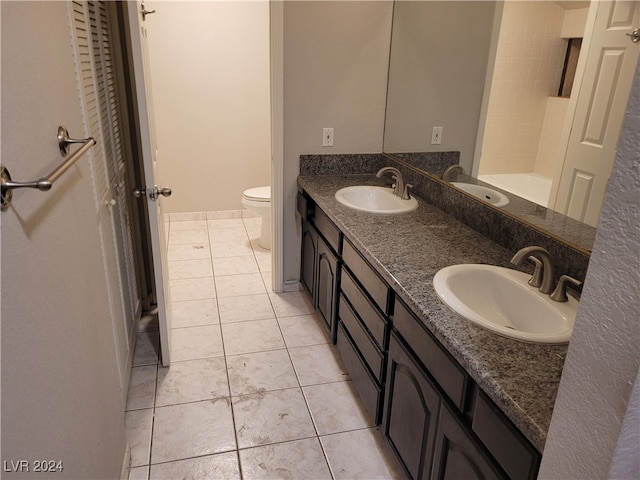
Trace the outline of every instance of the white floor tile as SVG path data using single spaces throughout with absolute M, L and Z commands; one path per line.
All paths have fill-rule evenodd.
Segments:
M 137 334 L 132 365 L 137 366 L 157 364 L 158 360 L 159 344 L 159 335 L 158 331 L 145 331 Z
M 237 219 L 242 217 L 243 210 L 226 210 L 222 211 L 210 211 L 206 212 L 208 221 L 209 220 L 232 219 Z
M 156 408 L 154 426 L 151 462 L 153 464 L 205 455 L 230 451 L 236 448 L 231 410 L 228 397 L 217 400 L 175 405 Z
M 171 280 L 190 278 L 209 277 L 213 276 L 213 271 L 211 259 L 207 258 L 206 259 L 186 260 L 168 262 L 169 272 L 169 276 Z
M 314 313 L 314 309 L 306 293 L 299 291 L 300 292 L 276 293 L 268 293 L 277 316 L 277 317 L 294 316 Z
M 214 279 L 213 277 L 203 277 L 201 278 L 188 278 L 173 280 L 170 281 L 170 286 L 171 298 L 173 302 L 189 300 L 212 298 L 216 298 L 216 291 Z
M 336 350 L 332 345 L 317 345 L 304 347 L 290 348 L 289 351 L 301 386 L 312 385 L 347 380 L 349 378 Z
M 170 462 L 151 466 L 150 480 L 164 480 L 183 479 L 206 480 L 232 480 L 236 479 L 240 480 L 240 475 L 236 451 L 204 456 L 190 459 Z
M 214 276 L 219 276 L 254 273 L 258 273 L 259 269 L 256 261 L 254 255 L 244 255 L 246 256 L 234 257 L 214 258 L 213 261 Z
M 169 229 L 170 233 L 174 231 L 183 230 L 207 230 L 207 224 L 206 220 L 193 220 L 189 221 L 175 221 L 171 223 Z
M 265 351 L 276 350 L 285 348 L 284 341 L 278 325 L 276 319 L 259 320 L 235 323 L 222 323 L 223 338 L 226 355 L 233 355 Z
M 374 427 L 373 423 L 361 402 L 351 382 L 337 382 L 303 387 L 303 391 L 319 436 L 323 435 L 370 427 Z
M 172 312 L 172 327 L 177 328 L 208 325 L 218 324 L 219 320 L 217 304 L 215 299 L 199 299 L 197 300 L 190 300 L 186 301 L 172 302 L 171 306 Z
M 240 228 L 244 227 L 243 219 L 239 216 L 235 218 L 217 219 L 208 219 L 207 224 L 208 222 L 208 230 L 215 229 Z
M 149 465 L 143 466 L 130 468 L 128 480 L 148 480 L 149 476 Z
M 178 213 L 170 213 L 170 223 L 186 221 L 202 220 L 206 220 L 207 217 L 206 212 L 182 212 Z
M 324 344 L 330 343 L 330 338 L 329 331 L 324 322 L 317 313 L 311 315 L 307 315 L 287 317 L 282 317 L 278 319 L 286 344 L 288 348 Z
M 232 398 L 239 448 L 243 448 L 311 437 L 315 436 L 315 431 L 300 389 L 296 388 L 241 396 Z
M 275 314 L 269 297 L 266 293 L 259 295 L 254 295 L 239 297 L 230 297 L 218 299 L 218 304 L 221 323 L 226 323 L 241 322 L 253 320 L 259 320 L 275 318 Z
M 131 466 L 134 467 L 149 464 L 149 457 L 151 442 L 151 435 L 153 419 L 153 409 L 145 409 L 125 412 L 125 424 L 127 440 L 131 450 Z
M 271 253 L 265 253 L 269 251 L 261 250 L 263 251 L 256 251 L 255 254 L 256 260 L 258 264 L 259 270 L 265 272 L 272 271 L 272 260 Z
M 248 274 L 241 274 L 216 277 L 216 289 L 218 298 L 229 297 L 233 297 L 266 293 L 265 285 L 260 274 L 258 273 L 250 273 Z
M 154 401 L 156 390 L 156 383 L 157 365 L 150 365 L 148 366 L 133 367 L 131 373 L 126 410 L 132 410 L 145 409 L 154 407 Z
M 232 396 L 297 387 L 298 383 L 288 352 L 284 350 L 274 350 L 276 351 L 261 352 L 242 355 L 227 356 L 227 360 L 229 380 Z
M 308 438 L 306 439 L 240 450 L 240 458 L 243 475 L 244 480 L 284 478 L 291 479 L 298 479 L 331 480 L 331 475 L 320 444 L 317 438 Z
M 215 244 L 221 243 L 238 242 L 248 242 L 248 237 L 245 228 L 241 226 L 236 228 L 222 228 L 212 227 L 208 230 L 210 243 Z
M 172 229 L 170 223 L 169 238 L 169 245 L 207 243 L 209 240 L 209 238 L 207 230 L 199 229 L 188 230 L 184 229 Z
M 222 339 L 219 325 L 203 326 L 184 328 L 178 328 L 172 329 L 171 336 L 171 359 L 176 362 L 206 358 L 223 356 Z
M 204 243 L 170 245 L 168 248 L 168 256 L 167 254 L 168 261 L 174 261 L 211 258 L 211 255 L 208 242 Z
M 224 357 L 211 358 L 179 362 L 173 361 L 169 367 L 160 367 L 158 371 L 158 380 L 156 406 L 163 406 L 204 400 L 229 396 L 229 390 Z
M 212 258 L 216 258 L 233 257 L 251 255 L 254 253 L 248 240 L 241 242 L 235 242 L 213 243 L 210 245 L 210 249 Z
M 272 272 L 270 271 L 266 271 L 264 272 L 260 272 L 266 289 L 268 293 L 272 293 L 273 292 L 272 285 Z
M 335 480 L 368 479 L 405 479 L 391 452 L 384 442 L 381 433 L 376 429 L 363 429 L 320 437 L 330 467 Z

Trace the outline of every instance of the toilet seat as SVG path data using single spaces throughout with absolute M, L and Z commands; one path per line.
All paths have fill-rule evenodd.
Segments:
M 247 189 L 243 194 L 243 198 L 250 201 L 259 202 L 271 202 L 271 195 L 270 186 L 264 186 L 262 187 L 258 187 Z

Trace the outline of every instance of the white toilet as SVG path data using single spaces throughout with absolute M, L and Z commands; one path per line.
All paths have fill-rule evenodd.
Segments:
M 261 233 L 259 241 L 259 245 L 267 250 L 271 250 L 271 191 L 270 186 L 262 186 L 248 189 L 244 191 L 242 199 L 242 204 L 250 211 L 261 216 Z

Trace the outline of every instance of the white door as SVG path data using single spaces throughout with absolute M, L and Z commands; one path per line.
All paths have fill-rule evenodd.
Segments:
M 583 80 L 578 94 L 575 114 L 566 153 L 564 166 L 559 180 L 558 193 L 554 209 L 593 226 L 597 223 L 613 162 L 626 107 L 640 53 L 640 42 L 634 44 L 630 35 L 635 28 L 640 28 L 640 2 L 634 1 L 602 2 L 597 3 L 597 14 L 591 40 L 588 47 Z
M 146 187 L 144 194 L 147 198 L 153 266 L 160 337 L 161 361 L 164 366 L 170 366 L 171 312 L 167 256 L 167 239 L 162 208 L 163 197 L 171 195 L 171 190 L 160 187 L 161 173 L 159 166 L 154 120 L 152 92 L 150 82 L 149 58 L 147 44 L 147 33 L 144 23 L 143 6 L 140 1 L 127 3 L 134 75 L 136 87 L 136 98 L 139 128 L 141 138 L 144 172 Z

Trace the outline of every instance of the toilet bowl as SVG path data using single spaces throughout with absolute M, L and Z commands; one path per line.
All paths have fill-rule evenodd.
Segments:
M 263 248 L 271 250 L 271 193 L 270 186 L 265 186 L 247 189 L 243 192 L 242 203 L 248 210 L 261 216 L 261 232 L 259 241 L 259 245 Z

